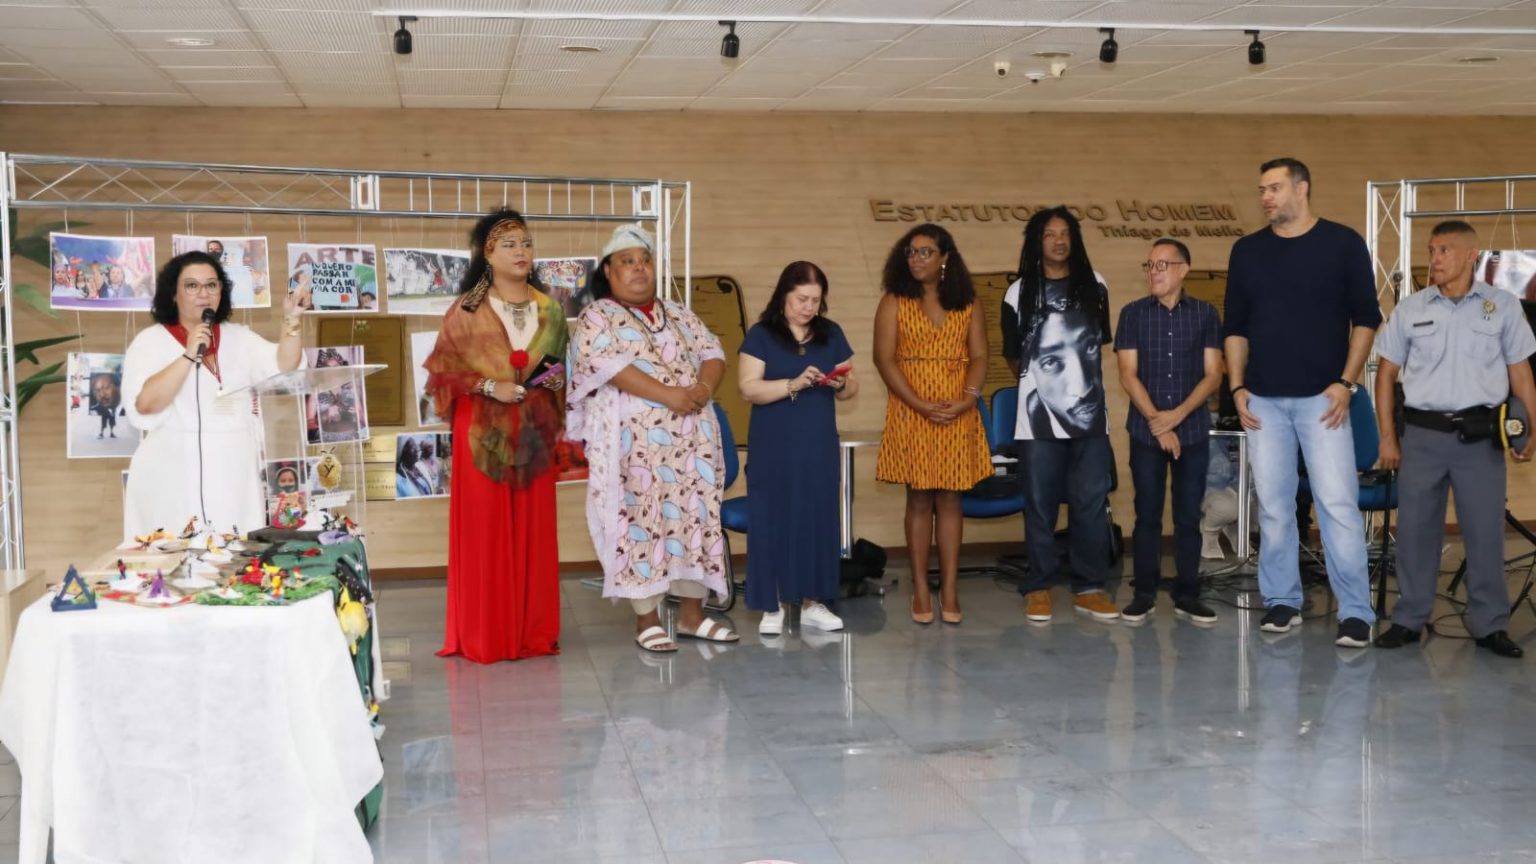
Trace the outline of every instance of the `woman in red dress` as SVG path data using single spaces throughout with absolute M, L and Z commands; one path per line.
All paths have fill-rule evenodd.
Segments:
M 559 599 L 555 499 L 555 447 L 564 425 L 563 376 L 556 373 L 539 382 L 530 381 L 543 357 L 564 358 L 568 337 L 562 308 L 538 289 L 533 271 L 533 243 L 527 224 L 515 210 L 506 209 L 482 217 L 471 233 L 471 262 L 460 288 L 464 297 L 445 313 L 433 353 L 424 364 L 429 373 L 427 389 L 440 417 L 452 417 L 453 436 L 446 630 L 441 656 L 461 655 L 480 664 L 558 653 Z

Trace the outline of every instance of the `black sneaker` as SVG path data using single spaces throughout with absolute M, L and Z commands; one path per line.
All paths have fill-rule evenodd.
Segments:
M 1337 636 L 1335 642 L 1337 646 L 1353 648 L 1364 648 L 1369 646 L 1371 641 L 1370 626 L 1362 619 L 1352 617 L 1345 619 L 1338 625 Z
M 1402 625 L 1394 623 L 1385 631 L 1376 637 L 1374 644 L 1377 648 L 1388 649 L 1396 649 L 1409 644 L 1418 643 L 1421 637 L 1420 632 L 1406 627 Z
M 1128 623 L 1139 623 L 1145 620 L 1155 609 L 1155 598 L 1146 598 L 1138 596 L 1127 606 L 1123 609 L 1120 616 L 1122 620 Z
M 1278 633 L 1284 633 L 1301 624 L 1302 619 L 1300 611 L 1294 607 L 1281 604 L 1269 608 L 1261 621 L 1260 629 L 1265 632 Z
M 1499 656 L 1516 659 L 1523 657 L 1523 649 L 1508 636 L 1506 631 L 1499 630 L 1475 640 L 1478 647 L 1486 649 Z
M 1175 616 L 1200 624 L 1214 624 L 1217 620 L 1217 616 L 1214 610 L 1197 598 L 1175 600 L 1174 609 Z

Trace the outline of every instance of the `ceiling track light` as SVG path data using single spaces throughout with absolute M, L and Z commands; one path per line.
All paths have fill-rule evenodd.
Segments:
M 1099 32 L 1106 35 L 1099 49 L 1099 59 L 1101 63 L 1112 64 L 1117 61 L 1119 46 L 1114 37 L 1115 28 L 1100 28 Z
M 723 58 L 734 59 L 738 57 L 740 52 L 740 39 L 735 33 L 736 21 L 720 21 L 719 25 L 728 27 L 728 33 L 722 37 L 720 53 Z
M 411 32 L 406 28 L 407 23 L 413 23 L 418 21 L 418 16 L 398 16 L 399 28 L 393 33 L 393 50 L 396 55 L 411 55 L 413 51 L 413 38 Z
M 1245 34 L 1250 35 L 1252 40 L 1247 50 L 1249 64 L 1257 66 L 1264 65 L 1266 61 L 1266 51 L 1265 44 L 1259 39 L 1260 31 L 1256 30 L 1245 30 Z

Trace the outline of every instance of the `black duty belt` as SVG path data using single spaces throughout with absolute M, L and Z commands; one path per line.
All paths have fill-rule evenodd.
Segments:
M 1456 433 L 1463 442 L 1481 441 L 1494 437 L 1497 431 L 1497 410 L 1484 406 L 1477 406 L 1453 412 L 1426 411 L 1409 407 L 1403 409 L 1404 420 L 1407 424 L 1445 433 Z

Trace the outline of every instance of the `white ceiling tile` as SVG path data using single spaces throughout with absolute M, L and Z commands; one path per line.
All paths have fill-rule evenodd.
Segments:
M 184 84 L 187 91 L 206 104 L 220 106 L 265 107 L 303 107 L 296 95 L 280 85 L 261 85 L 246 83 L 223 84 L 217 83 Z
M 373 53 L 283 52 L 270 52 L 269 56 L 277 61 L 278 67 L 290 80 L 329 81 L 364 83 L 394 80 L 396 62 L 393 55 Z
M 54 29 L 62 30 L 95 29 L 100 26 L 85 13 L 77 9 L 58 6 L 13 5 L 8 3 L 0 6 L 0 32 L 16 28 Z
M 563 87 L 555 89 L 540 87 L 508 87 L 503 93 L 499 107 L 507 109 L 552 109 L 583 110 L 593 107 L 601 97 L 606 87 Z
M 394 108 L 401 107 L 400 97 L 393 89 L 374 86 L 336 85 L 314 85 L 317 89 L 303 89 L 297 94 L 307 108 L 335 107 L 361 107 Z
M 280 71 L 274 67 L 266 66 L 243 67 L 239 66 L 166 66 L 161 68 L 175 80 L 183 82 L 225 83 L 242 82 L 280 83 L 284 80 Z
M 501 96 L 497 95 L 401 95 L 401 105 L 406 108 L 450 108 L 473 109 L 494 109 L 499 107 Z
M 353 13 L 369 12 L 378 5 L 372 0 L 230 0 L 231 4 L 241 10 L 263 10 L 304 8 L 300 4 L 308 2 L 316 9 L 305 14 L 317 16 L 332 14 L 332 12 Z M 118 0 L 118 2 L 132 2 L 132 0 Z M 187 0 L 178 0 L 178 2 L 187 2 Z
M 233 11 L 208 2 L 203 8 L 191 9 L 175 9 L 132 7 L 97 9 L 96 14 L 115 30 L 173 30 L 177 31 L 196 30 L 245 30 L 245 25 Z
M 594 107 L 598 110 L 634 110 L 647 111 L 670 110 L 685 110 L 694 101 L 692 97 L 610 96 L 602 100 Z
M 541 55 L 570 56 L 579 56 L 561 50 L 562 46 L 574 44 L 585 45 L 600 48 L 600 56 L 631 56 L 647 41 L 642 38 L 611 39 L 550 37 L 524 38 L 517 42 L 515 51 L 518 56 Z
M 479 70 L 429 70 L 401 69 L 398 76 L 400 93 L 404 96 L 430 96 L 436 94 L 448 94 L 462 96 L 476 96 L 497 95 L 501 93 L 506 82 L 506 76 L 503 72 Z
M 0 28 L 0 44 L 10 49 L 25 53 L 25 49 L 66 49 L 78 52 L 90 50 L 113 49 L 121 51 L 122 47 L 107 30 L 94 26 L 73 30 L 58 30 L 27 28 Z
M 765 73 L 743 76 L 732 76 L 723 81 L 707 93 L 708 97 L 776 98 L 780 99 L 796 97 L 819 84 L 823 79 L 822 75 L 798 73 Z
M 279 9 L 247 9 L 243 14 L 250 27 L 256 31 L 279 33 L 304 31 L 364 35 L 382 32 L 393 32 L 397 25 L 395 21 L 357 12 L 326 12 L 320 13 Z
M 265 52 L 254 50 L 232 50 L 212 48 L 210 49 L 183 49 L 145 50 L 140 53 L 151 62 L 165 66 L 230 66 L 253 67 L 270 66 L 272 61 Z
M 691 103 L 686 110 L 693 111 L 726 111 L 753 112 L 770 111 L 785 103 L 785 99 L 774 97 L 747 97 L 717 98 L 703 97 Z
M 391 36 L 383 33 L 367 34 L 320 31 L 303 31 L 299 32 L 267 32 L 259 34 L 269 50 L 291 52 L 337 52 L 383 54 L 392 54 Z
M 814 0 L 731 0 L 729 10 L 732 15 L 795 15 L 812 13 L 819 4 Z M 713 13 L 724 10 L 724 5 L 716 0 L 679 0 L 671 10 L 682 14 Z
M 0 80 L 18 81 L 51 80 L 55 78 L 52 74 L 38 67 L 26 63 L 8 64 L 0 65 Z
M 256 34 L 241 30 L 157 30 L 153 31 L 120 31 L 120 37 L 132 47 L 147 50 L 172 50 L 179 51 L 208 50 L 180 48 L 169 43 L 169 39 L 188 37 L 199 37 L 211 39 L 216 43 L 210 47 L 225 50 L 256 50 L 263 47 L 257 40 Z
M 178 106 L 194 107 L 203 104 L 195 97 L 182 91 L 148 92 L 101 92 L 89 91 L 89 97 L 104 105 L 115 105 Z
M 659 26 L 655 22 L 555 21 L 538 20 L 525 22 L 522 35 L 531 38 L 549 38 L 569 41 L 587 39 L 645 39 Z

